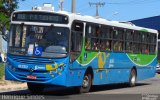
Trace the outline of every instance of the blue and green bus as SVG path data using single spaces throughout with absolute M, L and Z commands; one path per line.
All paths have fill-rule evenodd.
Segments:
M 136 26 L 130 23 L 125 22 L 109 21 L 102 18 L 89 16 L 85 16 L 78 14 L 61 11 L 56 12 L 52 10 L 46 9 L 40 9 L 38 8 L 33 10 L 27 11 L 16 11 L 12 14 L 11 19 L 11 24 L 10 31 L 8 37 L 8 43 L 7 62 L 5 68 L 5 76 L 6 80 L 12 80 L 22 82 L 27 82 L 28 87 L 30 91 L 35 93 L 42 91 L 48 85 L 70 87 L 76 87 L 81 93 L 88 92 L 91 88 L 92 85 L 112 84 L 121 83 L 127 83 L 131 86 L 135 86 L 136 82 L 142 80 L 154 77 L 156 73 L 157 55 L 157 40 L 158 32 L 155 30 Z

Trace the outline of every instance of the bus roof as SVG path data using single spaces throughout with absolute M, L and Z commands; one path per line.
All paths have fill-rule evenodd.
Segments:
M 16 11 L 13 13 L 18 12 L 41 12 L 52 13 L 63 14 L 69 16 L 69 18 L 71 21 L 72 22 L 74 20 L 76 20 L 88 22 L 100 24 L 107 25 L 115 27 L 117 27 L 129 29 L 140 31 L 143 31 L 153 33 L 157 33 L 158 35 L 158 31 L 153 29 L 141 27 L 140 26 L 136 26 L 130 22 L 123 22 L 115 21 L 107 20 L 103 18 L 99 17 L 95 17 L 91 16 L 83 15 L 75 13 L 72 13 L 64 11 L 57 11 L 59 12 L 52 11 L 36 10 L 30 10 L 26 11 L 22 10 L 24 11 Z

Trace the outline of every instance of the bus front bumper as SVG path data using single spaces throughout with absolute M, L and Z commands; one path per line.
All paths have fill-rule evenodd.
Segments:
M 5 68 L 5 79 L 8 80 L 14 81 L 25 82 L 38 83 L 42 84 L 57 85 L 62 86 L 66 86 L 66 73 L 64 72 L 57 75 L 54 75 L 50 73 L 52 72 L 44 73 L 33 73 L 25 72 L 25 71 L 21 73 L 14 71 L 9 68 L 8 67 L 7 65 Z M 35 76 L 35 77 L 34 79 L 28 78 L 28 76 Z

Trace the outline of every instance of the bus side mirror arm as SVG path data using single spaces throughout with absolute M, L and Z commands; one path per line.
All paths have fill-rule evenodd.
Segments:
M 2 28 L 2 34 L 1 33 L 0 35 L 2 35 L 2 37 L 4 40 L 8 42 L 8 34 L 9 36 L 7 29 L 7 24 L 11 21 L 9 20 L 5 22 Z

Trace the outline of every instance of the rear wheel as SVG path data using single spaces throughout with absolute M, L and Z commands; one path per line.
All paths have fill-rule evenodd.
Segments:
M 134 87 L 136 85 L 136 81 L 137 77 L 135 69 L 132 69 L 130 75 L 129 81 L 129 85 L 130 87 Z
M 43 91 L 45 87 L 46 86 L 42 84 L 32 83 L 27 83 L 28 88 L 31 93 L 36 94 L 43 92 Z

